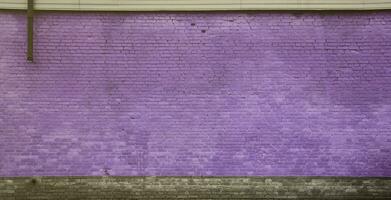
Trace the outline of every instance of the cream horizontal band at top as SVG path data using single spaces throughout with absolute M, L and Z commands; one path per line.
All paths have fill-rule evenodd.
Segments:
M 63 10 L 86 11 L 192 11 L 235 10 L 363 10 L 386 9 L 391 9 L 391 0 L 35 0 L 35 10 Z M 0 9 L 27 9 L 27 0 L 0 0 Z

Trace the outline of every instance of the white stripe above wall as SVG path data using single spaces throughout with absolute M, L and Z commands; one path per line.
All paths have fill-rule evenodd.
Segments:
M 362 10 L 385 9 L 391 9 L 391 0 L 35 0 L 35 10 L 59 10 L 92 11 L 177 11 L 230 10 Z M 27 9 L 27 0 L 0 0 L 0 9 Z

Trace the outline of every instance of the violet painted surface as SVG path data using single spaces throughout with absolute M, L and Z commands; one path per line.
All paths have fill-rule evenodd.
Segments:
M 391 12 L 378 12 L 290 13 L 286 12 L 232 13 L 92 13 L 45 12 L 37 15 L 35 27 L 35 64 L 25 62 L 26 22 L 24 13 L 0 11 L 0 176 L 63 175 L 246 175 L 289 176 L 293 175 L 342 176 L 391 176 Z

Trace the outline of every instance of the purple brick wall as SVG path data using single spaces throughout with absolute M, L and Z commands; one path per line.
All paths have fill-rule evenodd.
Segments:
M 365 176 L 391 176 L 391 12 L 379 12 L 291 13 L 287 12 L 229 13 L 95 13 L 45 12 L 37 15 L 35 27 L 35 64 L 25 62 L 26 22 L 24 12 L 0 11 L 0 176 L 61 175 L 274 175 Z

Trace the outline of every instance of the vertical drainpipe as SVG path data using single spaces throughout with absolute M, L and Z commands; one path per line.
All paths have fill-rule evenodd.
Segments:
M 34 28 L 33 24 L 34 20 L 34 0 L 28 0 L 27 9 L 27 38 L 27 60 L 32 62 L 33 60 L 33 38 Z

